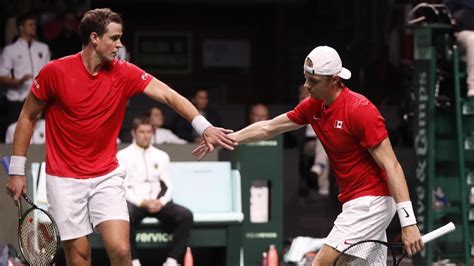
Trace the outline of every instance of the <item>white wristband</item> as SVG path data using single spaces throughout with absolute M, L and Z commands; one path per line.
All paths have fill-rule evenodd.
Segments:
M 25 171 L 26 157 L 22 156 L 11 156 L 10 160 L 9 171 L 9 175 L 16 175 L 23 176 L 25 175 Z
M 401 226 L 402 227 L 413 225 L 417 223 L 416 220 L 411 201 L 404 201 L 406 202 L 401 202 L 397 204 L 397 210 Z
M 212 125 L 206 118 L 201 115 L 197 115 L 192 121 L 192 125 L 193 127 L 200 136 L 202 136 L 203 132 L 209 127 L 213 126 Z

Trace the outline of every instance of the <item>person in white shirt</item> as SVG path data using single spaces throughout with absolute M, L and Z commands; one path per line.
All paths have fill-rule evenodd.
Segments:
M 3 50 L 0 63 L 0 84 L 8 88 L 6 95 L 8 107 L 8 113 L 7 124 L 13 123 L 17 120 L 24 102 L 32 84 L 32 78 L 38 74 L 41 68 L 50 61 L 50 51 L 47 44 L 35 40 L 36 36 L 36 18 L 34 14 L 28 13 L 17 18 L 17 25 L 20 35 L 16 42 L 8 45 Z
M 45 124 L 45 120 L 41 118 L 41 113 L 38 114 L 38 119 L 34 127 L 33 134 L 31 138 L 30 144 L 44 144 L 45 142 L 45 136 L 46 129 Z M 11 124 L 8 128 L 6 132 L 5 143 L 9 144 L 13 144 L 14 134 L 17 124 L 17 122 Z
M 158 107 L 151 107 L 149 117 L 150 121 L 154 129 L 154 134 L 152 138 L 152 144 L 162 144 L 166 143 L 173 144 L 186 144 L 187 142 L 186 140 L 182 139 L 175 135 L 172 131 L 168 129 L 162 128 L 164 121 L 162 110 Z
M 135 232 L 142 219 L 146 217 L 156 217 L 165 230 L 172 232 L 173 236 L 168 257 L 164 265 L 169 266 L 176 266 L 178 262 L 182 262 L 190 235 L 193 219 L 193 213 L 188 209 L 175 203 L 171 200 L 172 196 L 172 185 L 170 181 L 170 173 L 169 171 L 170 159 L 167 153 L 152 146 L 151 141 L 153 133 L 153 128 L 148 117 L 144 117 L 134 118 L 132 130 L 133 143 L 124 149 L 118 152 L 117 157 L 120 165 L 126 169 L 127 173 L 124 183 L 126 191 L 126 197 L 130 219 L 130 234 L 132 261 L 133 266 L 140 265 L 137 253 L 135 239 Z

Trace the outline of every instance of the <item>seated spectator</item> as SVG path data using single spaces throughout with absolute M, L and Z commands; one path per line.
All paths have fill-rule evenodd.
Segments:
M 152 144 L 161 144 L 165 143 L 176 144 L 185 144 L 188 142 L 182 139 L 175 135 L 172 131 L 168 129 L 162 128 L 164 121 L 162 110 L 158 107 L 151 107 L 149 118 L 154 130 L 154 133 L 152 139 Z
M 269 112 L 267 106 L 263 104 L 259 103 L 251 106 L 250 111 L 248 117 L 249 124 L 252 124 L 256 122 L 261 121 L 268 120 L 269 118 Z
M 202 115 L 212 124 L 215 126 L 222 126 L 221 121 L 219 114 L 215 110 L 208 108 L 208 94 L 207 90 L 203 89 L 197 89 L 191 101 L 195 106 L 200 113 Z M 189 142 L 200 143 L 202 139 L 195 131 L 189 122 L 180 116 L 176 120 L 174 124 L 174 133 L 179 137 L 188 141 Z
M 126 196 L 130 219 L 130 235 L 132 260 L 133 266 L 141 265 L 138 257 L 135 239 L 135 232 L 141 221 L 146 217 L 155 217 L 160 221 L 160 225 L 166 231 L 173 233 L 171 246 L 165 266 L 176 266 L 178 262 L 182 262 L 187 247 L 193 220 L 193 216 L 190 210 L 171 201 L 172 195 L 172 185 L 170 181 L 170 170 L 169 172 L 170 159 L 167 153 L 152 146 L 151 141 L 153 134 L 153 128 L 148 118 L 135 118 L 133 122 L 132 131 L 133 143 L 126 148 L 118 152 L 117 158 L 121 166 L 125 168 L 127 173 L 124 183 L 126 191 Z
M 36 123 L 30 143 L 33 144 L 44 144 L 45 142 L 45 120 L 41 118 L 41 112 L 38 116 L 38 119 Z M 5 143 L 9 144 L 13 143 L 14 135 L 16 129 L 17 123 L 18 122 L 13 122 L 15 123 L 10 124 L 6 132 Z

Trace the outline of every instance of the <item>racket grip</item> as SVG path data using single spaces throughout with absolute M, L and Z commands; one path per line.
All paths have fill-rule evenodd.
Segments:
M 2 156 L 1 162 L 6 173 L 8 174 L 9 170 L 9 156 L 4 156 L 3 158 Z
M 451 222 L 437 229 L 422 236 L 422 240 L 425 244 L 433 240 L 446 234 L 455 230 L 455 225 Z

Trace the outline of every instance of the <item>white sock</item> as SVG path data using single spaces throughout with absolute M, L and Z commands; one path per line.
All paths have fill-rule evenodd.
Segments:
M 169 257 L 168 257 L 164 265 L 169 266 L 177 266 L 178 264 L 176 260 L 176 259 Z
M 138 259 L 133 259 L 132 262 L 132 266 L 141 266 L 140 260 Z

